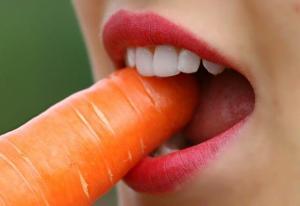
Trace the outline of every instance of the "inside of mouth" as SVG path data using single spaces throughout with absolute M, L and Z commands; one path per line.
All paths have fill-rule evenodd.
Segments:
M 240 73 L 232 69 L 227 69 L 222 73 L 216 76 L 211 75 L 207 70 L 200 68 L 196 74 L 199 79 L 199 83 L 201 94 L 201 98 L 193 118 L 183 131 L 169 139 L 169 140 L 154 151 L 151 155 L 154 157 L 168 154 L 178 150 L 202 143 L 209 139 L 213 138 L 229 129 L 247 117 L 253 112 L 255 104 L 255 96 L 253 88 L 248 80 Z

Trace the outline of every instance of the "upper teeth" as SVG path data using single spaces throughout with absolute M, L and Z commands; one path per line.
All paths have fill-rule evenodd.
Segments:
M 184 49 L 182 49 L 179 55 L 178 68 L 181 72 L 188 73 L 192 73 L 197 72 L 198 69 L 200 65 L 201 61 L 201 59 L 195 54 L 194 53 Z
M 214 75 L 217 75 L 223 72 L 225 68 L 224 67 L 224 66 L 218 64 L 205 60 L 203 60 L 203 65 L 207 70 L 209 72 Z
M 135 48 L 128 48 L 127 50 L 126 61 L 126 65 L 129 67 L 135 67 L 136 59 L 136 52 Z
M 149 49 L 145 48 L 137 48 L 136 51 L 136 66 L 138 71 L 141 75 L 148 76 L 154 76 L 153 63 L 153 55 L 151 51 Z
M 179 52 L 175 47 L 167 45 L 160 45 L 156 46 L 154 50 L 146 47 L 128 48 L 125 59 L 127 67 L 136 67 L 139 73 L 144 76 L 152 76 L 165 77 L 172 76 L 176 75 L 181 72 L 186 73 L 194 73 L 198 71 L 201 61 L 200 57 L 194 53 L 190 51 L 182 48 Z M 206 68 L 208 72 L 214 75 L 220 74 L 224 71 L 225 67 L 222 65 L 203 59 L 202 61 L 204 68 Z
M 177 52 L 175 48 L 171 46 L 157 46 L 155 49 L 153 60 L 153 70 L 155 75 L 158 76 L 164 77 L 176 75 L 179 73 L 178 66 L 178 57 Z

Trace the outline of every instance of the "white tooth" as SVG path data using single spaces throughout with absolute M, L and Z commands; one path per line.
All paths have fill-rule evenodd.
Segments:
M 133 67 L 131 68 L 135 67 L 136 59 L 136 49 L 134 48 L 129 48 L 127 49 L 126 58 L 126 66 L 129 67 Z
M 164 46 L 157 46 L 154 53 L 153 61 L 153 65 L 154 73 L 156 76 L 163 77 L 173 76 L 178 74 L 179 72 L 178 68 L 177 70 L 178 56 L 176 50 L 174 47 L 170 46 L 162 45 Z
M 192 73 L 197 72 L 198 69 L 200 65 L 201 61 L 201 60 L 197 55 L 190 51 L 185 49 L 182 49 L 180 52 L 179 56 L 178 65 L 178 70 L 185 73 Z
M 203 60 L 203 65 L 209 73 L 214 74 L 212 75 L 217 75 L 221 73 L 225 70 L 225 67 L 222 65 L 211 62 L 207 60 Z
M 155 153 L 155 156 L 159 156 L 168 154 L 173 152 L 178 151 L 178 149 L 174 149 L 169 147 L 164 144 L 160 146 Z
M 143 48 L 139 47 L 136 50 L 136 66 L 139 73 L 144 76 L 152 76 L 154 75 L 153 68 L 153 55 L 151 51 L 147 48 Z
M 166 146 L 164 145 L 163 145 L 160 150 L 160 154 L 163 155 L 165 155 L 173 152 L 178 151 L 178 149 L 174 149 Z

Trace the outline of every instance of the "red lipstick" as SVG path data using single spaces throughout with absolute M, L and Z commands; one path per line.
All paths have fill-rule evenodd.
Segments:
M 134 13 L 123 10 L 120 10 L 109 18 L 104 27 L 103 34 L 103 41 L 107 52 L 117 67 L 120 68 L 124 66 L 124 56 L 126 48 L 137 46 L 166 45 L 172 45 L 178 48 L 185 48 L 197 54 L 203 58 L 224 65 L 229 65 L 224 57 L 202 40 L 196 37 L 191 33 L 177 25 L 160 16 L 153 13 Z
M 127 47 L 137 47 L 161 45 L 171 45 L 180 48 L 185 48 L 197 54 L 202 58 L 220 64 L 230 66 L 229 62 L 219 53 L 205 42 L 188 31 L 183 28 L 156 14 L 147 12 L 132 12 L 121 10 L 111 16 L 104 27 L 103 34 L 103 39 L 104 45 L 110 57 L 118 69 L 124 67 L 124 58 Z M 193 174 L 200 173 L 203 169 L 207 168 L 209 163 L 214 159 L 228 141 L 234 138 L 241 127 L 246 122 L 244 118 L 221 133 L 201 143 L 166 155 L 155 157 L 148 156 L 129 172 L 125 179 L 128 185 L 137 191 L 149 193 L 160 193 L 172 191 L 187 180 L 193 177 Z

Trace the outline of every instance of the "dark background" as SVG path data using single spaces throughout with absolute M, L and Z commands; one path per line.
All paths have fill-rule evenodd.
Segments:
M 92 77 L 84 45 L 73 10 L 71 1 L 61 0 L 26 0 L 22 1 L 10 0 L 0 0 L 0 134 L 16 128 L 55 103 L 71 94 L 92 84 Z M 111 206 L 116 205 L 116 199 L 113 192 L 101 199 L 101 202 L 96 205 L 102 205 Z

